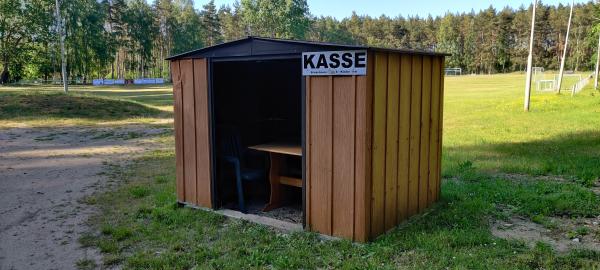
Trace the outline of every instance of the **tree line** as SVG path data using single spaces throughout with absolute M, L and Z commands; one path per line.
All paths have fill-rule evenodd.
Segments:
M 216 7 L 212 0 L 197 10 L 192 0 L 154 0 L 151 4 L 144 0 L 60 0 L 59 12 L 65 23 L 59 24 L 56 19 L 55 0 L 0 0 L 0 83 L 12 82 L 24 79 L 42 78 L 47 80 L 60 78 L 59 26 L 64 25 L 68 78 L 88 83 L 92 78 L 110 78 L 169 77 L 169 66 L 164 57 L 245 37 L 249 35 L 387 47 L 432 50 L 453 54 L 447 60 L 446 67 L 461 67 L 464 73 L 491 73 L 519 71 L 525 68 L 528 49 L 532 6 L 496 9 L 492 7 L 476 12 L 448 13 L 443 16 L 376 17 L 354 14 L 340 20 L 332 17 L 311 15 L 306 0 L 241 0 L 231 5 Z M 537 4 L 534 64 L 548 69 L 557 69 L 565 39 L 569 6 Z M 600 8 L 591 2 L 575 5 L 566 69 L 585 70 L 593 68 L 597 43 L 597 22 Z

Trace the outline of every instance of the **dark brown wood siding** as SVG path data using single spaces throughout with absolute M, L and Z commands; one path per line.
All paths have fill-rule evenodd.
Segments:
M 211 196 L 210 132 L 209 125 L 210 121 L 208 107 L 208 94 L 207 61 L 203 59 L 186 59 L 171 62 L 171 69 L 173 81 L 174 99 L 174 118 L 176 154 L 176 170 L 177 198 L 179 202 L 206 207 L 212 207 Z

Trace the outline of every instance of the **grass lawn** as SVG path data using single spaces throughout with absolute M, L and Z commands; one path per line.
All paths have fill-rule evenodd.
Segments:
M 446 86 L 444 114 L 444 146 L 443 157 L 444 175 L 448 177 L 456 174 L 463 162 L 470 162 L 478 171 L 487 172 L 522 173 L 532 175 L 560 175 L 590 185 L 600 177 L 600 93 L 591 91 L 590 87 L 574 97 L 567 94 L 562 95 L 533 93 L 531 103 L 531 110 L 528 114 L 523 111 L 524 76 L 512 74 L 491 77 L 487 76 L 446 77 Z
M 172 119 L 172 86 L 105 86 L 101 87 L 83 86 L 71 86 L 69 95 L 62 94 L 62 88 L 57 86 L 2 86 L 0 90 L 0 128 L 12 127 L 25 125 L 35 126 L 90 125 L 115 125 L 133 123 L 154 123 Z
M 103 253 L 106 266 L 118 264 L 131 269 L 298 269 L 333 268 L 353 269 L 442 268 L 465 269 L 575 269 L 600 267 L 600 252 L 581 248 L 559 252 L 548 242 L 533 240 L 529 241 L 501 239 L 493 235 L 491 227 L 497 221 L 506 223 L 517 217 L 537 225 L 560 238 L 582 238 L 600 242 L 600 229 L 580 222 L 592 220 L 600 214 L 600 197 L 594 192 L 600 173 L 600 94 L 588 88 L 576 96 L 533 93 L 531 113 L 522 111 L 524 75 L 516 74 L 490 76 L 446 77 L 442 196 L 440 202 L 424 214 L 413 218 L 396 229 L 368 244 L 354 244 L 346 240 L 334 241 L 321 240 L 316 234 L 307 232 L 288 234 L 278 232 L 263 226 L 226 218 L 213 213 L 177 207 L 175 200 L 175 171 L 173 150 L 151 152 L 129 166 L 107 165 L 107 176 L 123 184 L 113 191 L 87 198 L 86 202 L 97 206 L 101 212 L 89 222 L 96 229 L 81 239 L 81 244 L 98 247 Z M 170 96 L 161 96 L 164 100 L 140 97 L 123 90 L 87 90 L 90 95 L 129 100 L 161 109 L 162 104 L 170 104 Z M 173 136 L 167 135 L 158 138 L 156 142 L 173 146 Z M 573 223 L 577 226 L 565 227 L 562 223 Z

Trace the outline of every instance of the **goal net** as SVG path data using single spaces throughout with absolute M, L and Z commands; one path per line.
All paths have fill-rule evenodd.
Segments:
M 533 67 L 532 70 L 533 83 L 535 84 L 536 90 L 536 91 L 541 92 L 548 92 L 555 91 L 556 82 L 556 78 L 547 78 L 543 67 Z
M 533 67 L 532 70 L 533 82 L 535 82 L 537 84 L 538 81 L 543 80 L 545 79 L 544 74 L 544 68 L 542 67 Z
M 445 75 L 450 76 L 457 76 L 462 75 L 462 68 L 445 68 Z

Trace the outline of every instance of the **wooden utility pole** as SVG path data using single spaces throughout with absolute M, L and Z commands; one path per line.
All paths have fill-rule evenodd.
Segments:
M 530 103 L 531 85 L 532 75 L 533 49 L 534 35 L 535 23 L 535 19 L 537 0 L 533 0 L 533 4 L 532 21 L 530 38 L 529 53 L 527 63 L 526 85 L 525 87 L 524 110 L 529 112 Z
M 569 35 L 572 17 L 573 14 L 574 0 L 572 0 L 569 17 L 567 30 L 565 38 L 565 43 L 562 56 L 559 74 L 558 81 L 556 88 L 557 92 L 560 93 L 562 82 L 564 70 L 565 61 L 567 52 L 568 46 Z
M 60 9 L 59 0 L 55 0 L 56 10 L 56 16 L 59 39 L 61 50 L 62 73 L 62 77 L 64 90 L 65 93 L 68 93 L 67 66 L 66 60 L 65 43 L 65 38 L 66 36 L 64 26 L 64 22 L 60 14 Z
M 600 61 L 600 31 L 598 32 L 599 36 L 597 52 L 597 58 L 595 70 L 594 85 L 594 89 L 597 90 L 598 88 L 598 80 Z

